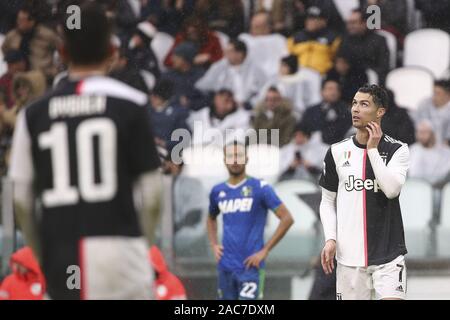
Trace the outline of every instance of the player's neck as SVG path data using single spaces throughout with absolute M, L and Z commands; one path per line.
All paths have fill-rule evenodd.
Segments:
M 236 185 L 240 183 L 245 179 L 246 179 L 246 174 L 245 172 L 238 176 L 233 176 L 232 174 L 229 178 L 228 183 L 232 185 Z
M 367 145 L 369 138 L 369 133 L 366 128 L 360 128 L 362 129 L 357 129 L 356 138 L 357 142 L 362 145 Z
M 78 79 L 87 77 L 92 76 L 106 75 L 108 70 L 108 66 L 103 63 L 101 64 L 89 66 L 75 65 L 70 65 L 68 69 L 69 77 L 69 78 Z

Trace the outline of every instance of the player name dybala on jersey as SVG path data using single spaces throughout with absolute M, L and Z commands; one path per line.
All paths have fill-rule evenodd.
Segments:
M 354 136 L 331 146 L 327 153 L 324 163 L 324 171 L 320 179 L 320 185 L 329 191 L 337 192 L 336 202 L 337 222 L 336 238 L 337 252 L 336 258 L 341 264 L 349 266 L 360 266 L 377 265 L 386 263 L 407 252 L 405 244 L 403 226 L 399 201 L 399 196 L 386 196 L 377 180 L 373 171 L 366 146 L 358 143 Z M 409 153 L 407 145 L 384 134 L 378 146 L 378 151 L 384 163 L 388 167 L 394 168 L 406 176 Z
M 89 241 L 106 237 L 121 241 L 120 247 L 133 248 L 127 245 L 142 239 L 142 231 L 133 196 L 133 181 L 142 174 L 156 170 L 160 164 L 146 111 L 147 101 L 146 95 L 116 80 L 102 76 L 91 76 L 84 79 L 64 81 L 57 88 L 30 105 L 18 116 L 16 144 L 28 146 L 14 156 L 9 174 L 14 181 L 33 181 L 38 205 L 35 215 L 40 227 L 39 231 L 43 250 L 43 268 L 48 281 L 48 292 L 58 297 L 77 298 L 78 291 L 66 292 L 67 266 L 79 265 L 82 253 L 87 256 L 84 261 L 91 262 L 97 258 L 88 251 Z M 81 247 L 82 242 L 87 248 Z M 145 241 L 143 246 L 145 255 Z

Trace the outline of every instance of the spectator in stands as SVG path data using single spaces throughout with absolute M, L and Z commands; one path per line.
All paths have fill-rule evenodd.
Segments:
M 190 130 L 186 122 L 189 115 L 188 110 L 177 105 L 171 102 L 173 95 L 173 85 L 170 81 L 164 80 L 160 80 L 154 87 L 150 96 L 150 102 L 151 106 L 149 116 L 152 126 L 155 139 L 157 145 L 166 149 L 170 149 L 176 142 L 171 140 L 171 136 L 174 130 L 179 129 L 185 129 Z
M 331 79 L 325 79 L 322 85 L 322 102 L 319 104 L 308 108 L 303 115 L 301 122 L 303 126 L 308 127 L 312 132 L 319 131 L 322 133 L 322 141 L 327 144 L 333 144 L 343 139 L 345 135 L 352 125 L 351 116 L 349 108 L 340 98 L 341 96 L 339 83 L 335 80 Z
M 268 12 L 258 12 L 251 18 L 251 24 L 250 33 L 244 33 L 239 36 L 239 40 L 242 40 L 247 45 L 248 51 L 248 59 L 259 62 L 257 63 L 269 77 L 276 76 L 279 68 L 279 61 L 282 57 L 287 55 L 288 53 L 285 37 L 279 34 L 272 33 L 272 26 Z
M 173 186 L 172 190 L 173 194 L 173 212 L 174 232 L 176 237 L 186 235 L 200 228 L 202 231 L 205 224 L 201 223 L 207 210 L 208 204 L 208 199 L 206 191 L 203 186 L 201 181 L 194 177 L 183 174 L 184 164 L 181 152 L 177 154 L 172 154 L 176 150 L 168 150 L 168 154 L 164 159 L 162 167 L 164 174 L 173 176 Z
M 209 129 L 218 129 L 222 136 L 228 139 L 236 138 L 237 139 L 242 139 L 245 135 L 245 130 L 249 129 L 250 125 L 250 116 L 249 112 L 238 106 L 234 99 L 233 93 L 228 89 L 221 89 L 216 92 L 213 99 L 213 103 L 211 108 L 204 108 L 191 114 L 188 120 L 188 123 L 193 130 L 193 144 L 211 143 L 216 143 L 222 146 L 225 141 L 213 141 L 216 137 L 212 136 L 216 133 Z M 240 131 L 229 137 L 226 136 L 226 129 L 239 129 Z
M 280 153 L 280 157 L 281 161 L 280 165 L 282 174 L 279 180 L 302 179 L 316 180 L 321 172 L 322 172 L 323 160 L 329 146 L 323 143 L 318 132 L 313 134 L 311 130 L 306 126 L 299 124 L 295 127 L 294 137 L 290 143 L 281 148 Z
M 242 0 L 196 0 L 195 12 L 208 18 L 208 24 L 211 29 L 220 31 L 226 34 L 231 38 L 235 38 L 244 31 L 244 14 Z
M 260 26 L 264 27 L 264 25 L 272 25 L 273 31 L 278 33 L 282 33 L 286 32 L 287 23 L 286 19 L 287 13 L 287 7 L 288 3 L 283 0 L 275 0 L 271 1 L 257 0 L 254 6 L 254 12 L 256 13 L 254 16 L 258 13 L 263 12 L 267 13 L 267 22 L 261 21 L 266 19 L 266 18 L 259 16 L 260 21 L 253 21 L 253 18 L 250 24 L 250 33 L 254 35 L 256 30 Z
M 252 125 L 255 130 L 265 129 L 270 130 L 275 129 L 279 129 L 279 147 L 282 147 L 291 141 L 295 127 L 296 119 L 293 113 L 293 107 L 291 101 L 283 97 L 280 92 L 276 87 L 270 87 L 266 92 L 264 101 L 255 106 L 254 112 L 254 116 L 252 121 Z M 267 141 L 267 143 L 276 143 L 273 141 Z
M 142 0 L 142 2 L 146 2 L 143 6 L 141 16 L 148 17 L 147 20 L 157 27 L 158 31 L 167 33 L 173 36 L 180 30 L 185 18 L 190 16 L 194 9 L 194 0 L 169 0 L 171 1 L 163 0 Z
M 8 108 L 12 107 L 14 103 L 13 92 L 13 78 L 17 73 L 26 71 L 26 60 L 23 54 L 18 50 L 11 50 L 5 54 L 4 60 L 7 64 L 7 71 L 0 79 L 0 88 L 4 92 L 5 96 L 6 107 Z
M 320 103 L 321 99 L 321 88 L 322 78 L 319 72 L 312 69 L 303 67 L 298 68 L 298 58 L 292 54 L 281 59 L 278 76 L 269 80 L 261 91 L 260 100 L 264 98 L 264 94 L 270 86 L 276 86 L 282 95 L 293 103 L 294 113 L 297 119 L 300 119 L 305 109 L 310 106 Z
M 155 78 L 159 78 L 160 72 L 157 58 L 150 45 L 151 42 L 155 35 L 157 31 L 155 27 L 150 23 L 145 21 L 138 24 L 129 42 L 129 46 L 131 62 L 134 66 L 140 70 L 145 70 L 151 73 Z
M 360 6 L 365 12 L 367 7 L 373 5 L 377 5 L 380 9 L 381 13 L 381 28 L 392 33 L 397 38 L 397 42 L 402 45 L 404 37 L 408 31 L 407 0 L 360 0 Z
M 383 132 L 393 138 L 401 141 L 410 145 L 415 142 L 415 132 L 414 123 L 409 115 L 408 111 L 404 108 L 399 107 L 395 102 L 394 94 L 391 90 L 387 89 L 388 94 L 389 98 L 388 107 L 385 114 L 382 119 L 381 126 Z
M 332 68 L 334 56 L 338 47 L 339 47 L 340 39 L 332 30 L 327 27 L 327 21 L 326 14 L 318 7 L 313 7 L 308 8 L 305 24 L 305 29 L 295 34 L 290 38 L 288 40 L 288 49 L 290 53 L 295 55 L 298 57 L 300 66 L 311 68 L 323 74 Z
M 433 97 L 424 100 L 413 114 L 413 118 L 417 126 L 417 124 L 422 120 L 427 119 L 432 123 L 436 137 L 438 142 L 443 142 L 449 144 L 450 138 L 450 80 L 436 80 L 434 86 Z
M 352 56 L 351 52 L 346 52 L 342 50 L 337 53 L 335 60 L 333 69 L 328 72 L 327 77 L 328 78 L 336 79 L 340 84 L 341 88 L 341 98 L 346 104 L 350 105 L 353 99 L 354 95 L 357 90 L 368 82 L 368 79 L 365 70 L 358 65 L 353 62 Z
M 119 56 L 111 71 L 110 76 L 123 82 L 143 92 L 147 93 L 150 89 L 141 73 L 141 71 L 132 61 L 131 53 L 128 49 L 122 48 L 119 52 Z
M 389 70 L 389 52 L 385 38 L 375 33 L 374 30 L 369 30 L 367 27 L 367 20 L 368 16 L 364 11 L 354 9 L 347 21 L 347 35 L 343 37 L 342 42 L 339 48 L 339 52 L 352 52 L 352 63 L 366 70 L 368 68 L 372 69 L 377 73 L 379 84 L 384 84 L 385 78 Z
M 38 262 L 33 253 L 30 247 L 23 247 L 13 254 L 10 259 L 10 265 L 12 273 L 5 278 L 1 284 L 0 289 L 0 300 L 42 300 L 45 293 L 45 279 Z
M 409 177 L 423 179 L 429 182 L 435 187 L 442 187 L 446 182 L 450 180 L 450 150 L 449 146 L 439 143 L 436 138 L 432 123 L 427 120 L 423 120 L 417 124 L 416 136 L 417 142 L 410 147 L 410 160 Z
M 424 0 L 416 0 L 415 3 L 417 9 L 421 11 L 422 14 L 425 21 L 425 27 L 430 28 L 438 28 L 450 33 L 450 19 L 449 15 L 450 11 L 450 0 L 436 0 L 432 1 Z
M 237 40 L 231 40 L 228 45 L 225 54 L 225 58 L 213 64 L 203 77 L 196 83 L 196 87 L 200 90 L 205 93 L 217 91 L 223 88 L 230 89 L 239 106 L 244 106 L 250 110 L 257 102 L 258 97 L 257 95 L 259 91 L 268 80 L 267 76 L 258 65 L 258 62 L 247 59 L 247 47 L 244 42 Z
M 163 255 L 157 246 L 153 245 L 149 251 L 149 256 L 151 264 L 155 273 L 155 279 L 154 283 L 156 300 L 186 300 L 187 298 L 185 289 L 180 279 L 170 272 L 168 268 Z
M 5 56 L 11 50 L 20 50 L 26 59 L 28 66 L 33 70 L 40 70 L 45 74 L 49 81 L 57 72 L 57 68 L 54 59 L 55 52 L 59 45 L 60 41 L 56 33 L 52 30 L 39 23 L 36 18 L 37 13 L 32 10 L 30 6 L 23 6 L 17 14 L 17 21 L 16 28 L 7 33 L 1 48 Z
M 223 53 L 219 38 L 212 29 L 210 31 L 205 20 L 202 16 L 192 16 L 186 20 L 182 30 L 176 35 L 175 41 L 164 62 L 166 66 L 171 67 L 173 64 L 172 58 L 174 49 L 182 42 L 190 41 L 196 45 L 198 49 L 198 52 L 193 60 L 194 65 L 202 67 L 206 69 L 212 64 L 218 61 L 223 57 Z
M 174 102 L 190 110 L 198 110 L 208 105 L 205 96 L 199 90 L 195 88 L 195 83 L 202 77 L 204 73 L 203 69 L 194 65 L 193 62 L 197 53 L 197 48 L 195 44 L 191 42 L 182 42 L 175 47 L 172 54 L 172 68 L 164 74 L 163 73 L 162 78 L 171 81 L 174 85 Z

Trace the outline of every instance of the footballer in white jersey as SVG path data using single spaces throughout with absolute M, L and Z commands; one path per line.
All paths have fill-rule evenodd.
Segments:
M 334 256 L 337 261 L 337 299 L 406 299 L 406 271 L 404 256 L 407 252 L 399 200 L 401 188 L 405 181 L 409 163 L 409 151 L 407 145 L 382 133 L 380 123 L 386 111 L 388 98 L 385 89 L 372 84 L 359 89 L 352 102 L 352 122 L 357 131 L 356 135 L 332 145 L 328 151 L 324 161 L 324 169 L 320 181 L 322 189 L 322 199 L 320 209 L 320 214 L 326 241 L 321 257 L 322 265 L 326 273 L 330 273 L 334 267 Z

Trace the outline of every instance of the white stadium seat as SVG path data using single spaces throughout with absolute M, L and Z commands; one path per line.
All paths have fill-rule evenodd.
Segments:
M 396 67 L 397 53 L 397 42 L 396 38 L 391 32 L 384 30 L 377 30 L 376 33 L 384 37 L 389 51 L 390 56 L 389 59 L 389 65 L 390 69 L 394 69 Z
M 423 67 L 431 71 L 435 78 L 441 78 L 450 65 L 450 35 L 444 31 L 437 29 L 422 29 L 411 32 L 405 37 L 403 62 L 404 66 L 416 66 Z
M 386 80 L 386 87 L 392 90 L 395 95 L 395 100 L 397 104 L 410 110 L 415 110 L 423 99 L 431 97 L 433 93 L 433 85 L 434 79 L 431 73 L 422 68 L 416 67 L 407 67 L 395 69 L 388 73 Z
M 320 191 L 317 185 L 313 182 L 301 180 L 290 180 L 277 183 L 274 187 L 276 193 L 292 215 L 295 221 L 289 232 L 286 236 L 284 240 L 279 243 L 271 255 L 278 256 L 291 257 L 295 256 L 299 257 L 308 258 L 317 254 L 322 242 L 318 238 L 319 234 L 315 231 L 315 224 L 318 220 L 317 214 L 314 209 L 310 207 L 307 203 L 300 198 L 299 195 L 316 195 L 318 204 L 320 201 Z M 278 225 L 279 221 L 275 214 L 269 213 L 268 220 L 265 231 L 266 239 L 274 233 Z
M 155 36 L 151 42 L 151 47 L 155 54 L 159 64 L 160 70 L 164 71 L 168 69 L 164 66 L 164 60 L 166 57 L 174 42 L 174 38 L 170 35 L 166 33 L 162 32 L 157 32 Z
M 405 231 L 405 239 L 409 257 L 421 257 L 425 256 L 429 253 L 430 235 L 429 224 L 432 218 L 433 206 L 433 191 L 431 185 L 425 181 L 417 179 L 408 179 L 402 188 L 400 199 L 399 197 L 402 214 L 403 223 Z
M 373 84 L 378 85 L 379 82 L 378 75 L 373 69 L 368 68 L 367 70 L 366 68 L 366 75 L 368 80 L 368 84 L 372 85 Z
M 440 223 L 437 229 L 437 240 L 438 251 L 437 249 L 438 256 L 443 257 L 443 256 L 450 257 L 450 183 L 447 183 L 444 187 L 441 194 L 440 220 Z
M 225 50 L 227 45 L 228 45 L 229 40 L 229 36 L 226 34 L 220 31 L 215 31 L 216 36 L 218 37 L 223 51 L 224 50 Z

